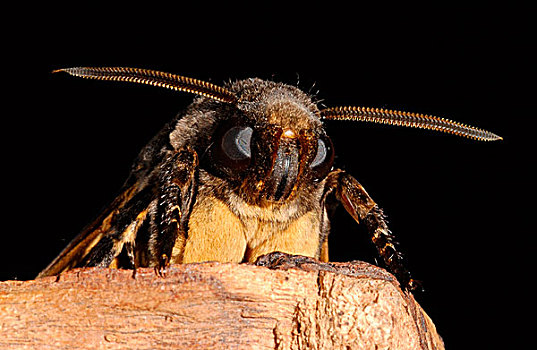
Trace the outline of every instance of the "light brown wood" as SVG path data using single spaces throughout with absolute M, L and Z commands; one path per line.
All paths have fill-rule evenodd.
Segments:
M 343 263 L 320 263 L 307 259 L 291 262 L 285 254 L 265 260 L 266 267 L 244 264 L 212 263 L 176 265 L 168 269 L 166 278 L 158 277 L 152 269 L 139 269 L 134 279 L 132 271 L 97 268 L 78 269 L 62 274 L 60 278 L 48 277 L 30 281 L 9 281 L 0 283 L 0 349 L 36 348 L 73 349 L 77 348 L 104 349 L 386 349 L 443 349 L 443 344 L 432 322 L 411 295 L 400 290 L 393 276 L 381 269 L 363 262 Z

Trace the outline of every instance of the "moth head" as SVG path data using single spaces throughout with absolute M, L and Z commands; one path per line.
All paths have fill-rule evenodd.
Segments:
M 308 189 L 307 184 L 323 179 L 331 169 L 334 161 L 334 152 L 332 142 L 325 132 L 320 119 L 320 111 L 307 95 L 295 87 L 258 79 L 249 79 L 233 83 L 230 88 L 238 98 L 233 116 L 219 125 L 213 137 L 213 141 L 205 157 L 205 167 L 231 181 L 246 200 L 259 205 L 268 202 L 281 202 L 294 198 L 299 191 Z
M 366 107 L 336 107 L 319 110 L 307 95 L 295 87 L 256 79 L 242 80 L 225 87 L 194 79 L 173 74 L 144 69 L 116 67 L 81 67 L 55 70 L 84 78 L 131 82 L 150 85 L 197 94 L 230 107 L 225 109 L 228 113 L 216 129 L 209 147 L 203 156 L 204 166 L 210 171 L 229 180 L 247 198 L 259 202 L 282 202 L 294 197 L 299 190 L 308 190 L 303 184 L 324 179 L 332 167 L 334 159 L 334 151 L 332 143 L 322 126 L 322 120 L 347 120 L 378 123 L 433 130 L 482 141 L 495 141 L 503 138 L 488 131 L 442 118 L 421 114 Z

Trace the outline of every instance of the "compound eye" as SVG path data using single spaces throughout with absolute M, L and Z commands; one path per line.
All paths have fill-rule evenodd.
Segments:
M 316 178 L 321 178 L 325 176 L 330 171 L 333 164 L 334 158 L 334 151 L 332 143 L 328 136 L 323 135 L 318 139 L 317 146 L 317 152 L 315 157 L 311 163 L 310 168 L 312 169 L 313 173 Z
M 224 134 L 222 138 L 221 145 L 222 150 L 230 159 L 234 161 L 238 161 L 245 160 L 251 158 L 251 141 L 253 130 L 252 128 L 245 126 L 236 126 L 231 128 Z
M 318 146 L 316 156 L 312 162 L 310 166 L 311 167 L 313 168 L 322 164 L 326 158 L 327 156 L 327 148 L 324 142 L 320 139 L 318 139 Z

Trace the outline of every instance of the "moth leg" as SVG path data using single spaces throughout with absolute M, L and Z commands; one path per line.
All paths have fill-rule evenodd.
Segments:
M 134 253 L 134 247 L 137 233 L 146 218 L 148 212 L 147 208 L 140 211 L 132 221 L 128 225 L 121 222 L 131 215 L 124 214 L 124 218 L 116 219 L 113 226 L 115 228 L 108 234 L 103 236 L 93 247 L 88 254 L 82 266 L 90 267 L 94 266 L 115 268 L 119 267 L 116 259 L 125 245 L 131 266 L 134 268 L 136 267 Z
M 388 228 L 386 218 L 382 210 L 372 199 L 356 179 L 342 170 L 336 170 L 328 175 L 327 182 L 328 191 L 333 191 L 337 199 L 341 202 L 348 213 L 358 222 L 362 221 L 365 225 L 378 252 L 387 267 L 398 279 L 404 289 L 412 290 L 418 288 L 419 282 L 411 278 L 410 273 L 404 265 L 404 256 L 396 249 L 397 243 L 394 236 Z
M 163 275 L 170 262 L 181 262 L 184 249 L 188 225 L 188 220 L 195 197 L 197 182 L 198 160 L 197 153 L 188 146 L 168 156 L 162 164 L 159 174 L 159 187 L 158 202 L 149 241 L 149 248 L 151 259 L 151 265 L 155 267 L 158 274 Z
M 125 242 L 125 249 L 130 262 L 132 269 L 133 267 L 133 272 L 132 277 L 134 278 L 136 277 L 137 269 L 138 266 L 136 261 L 135 252 L 135 241 L 127 241 L 129 242 Z

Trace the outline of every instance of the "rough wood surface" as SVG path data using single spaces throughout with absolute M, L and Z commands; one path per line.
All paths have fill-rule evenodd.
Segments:
M 309 260 L 290 260 L 284 255 L 270 257 L 259 265 L 212 263 L 177 265 L 168 269 L 166 278 L 158 277 L 152 269 L 139 269 L 134 279 L 132 271 L 95 268 L 79 269 L 65 273 L 59 278 L 49 277 L 31 281 L 9 281 L 0 283 L 0 349 L 38 348 L 73 349 L 77 348 L 116 349 L 415 349 L 443 349 L 443 344 L 432 322 L 410 294 L 401 291 L 393 276 L 381 269 L 363 262 L 341 263 L 320 263 Z

